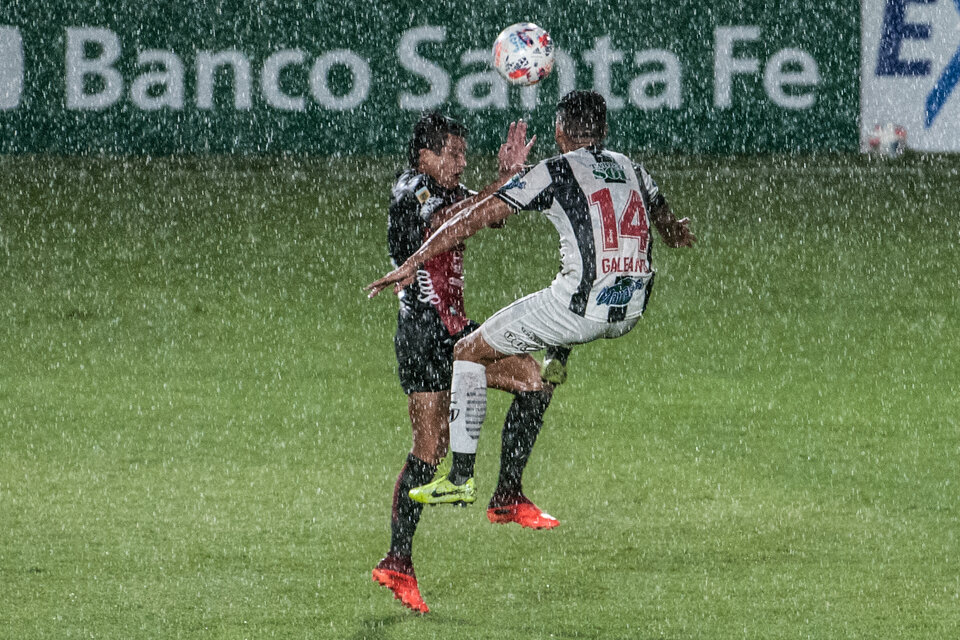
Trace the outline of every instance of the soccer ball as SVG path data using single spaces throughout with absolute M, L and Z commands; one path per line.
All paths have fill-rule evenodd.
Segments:
M 550 35 L 542 28 L 532 23 L 517 23 L 503 30 L 496 39 L 493 49 L 493 62 L 495 67 L 508 83 L 521 86 L 533 85 L 548 76 L 554 66 L 554 46 Z
M 889 157 L 900 157 L 906 148 L 906 131 L 904 127 L 891 123 L 886 124 L 876 124 L 868 137 L 868 145 L 871 152 L 878 155 Z

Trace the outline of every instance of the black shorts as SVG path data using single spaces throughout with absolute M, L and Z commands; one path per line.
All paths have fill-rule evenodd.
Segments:
M 477 329 L 479 325 L 471 320 L 468 326 L 456 335 L 451 336 L 438 315 L 432 308 L 423 310 L 402 310 L 398 315 L 397 331 L 394 340 L 400 383 L 405 393 L 449 391 L 451 387 L 453 356 L 453 348 L 457 341 Z

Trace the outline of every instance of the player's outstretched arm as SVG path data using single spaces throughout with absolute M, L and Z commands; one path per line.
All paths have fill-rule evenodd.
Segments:
M 689 227 L 689 218 L 677 219 L 673 213 L 665 199 L 661 195 L 651 206 L 651 220 L 666 244 L 672 247 L 692 247 L 696 239 Z
M 397 291 L 412 283 L 415 277 L 416 269 L 416 264 L 412 264 L 408 261 L 381 278 L 365 286 L 364 290 L 368 291 L 368 298 L 372 298 L 388 287 L 394 286 Z
M 365 290 L 369 291 L 368 297 L 372 298 L 391 285 L 405 286 L 412 283 L 419 265 L 453 248 L 485 227 L 501 222 L 513 213 L 513 209 L 500 199 L 491 195 L 470 208 L 460 212 L 445 223 L 415 252 L 399 267 L 378 280 L 366 286 Z

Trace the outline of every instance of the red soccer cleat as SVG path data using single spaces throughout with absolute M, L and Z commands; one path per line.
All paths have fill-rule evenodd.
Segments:
M 395 599 L 400 600 L 402 604 L 417 613 L 428 613 L 429 609 L 419 593 L 417 580 L 413 571 L 412 564 L 408 558 L 398 558 L 388 554 L 372 571 L 372 580 L 390 589 L 393 593 Z
M 504 524 L 515 522 L 525 528 L 540 529 L 551 529 L 561 525 L 557 519 L 541 510 L 521 493 L 519 497 L 507 500 L 492 500 L 487 511 L 487 516 L 490 522 L 497 524 Z

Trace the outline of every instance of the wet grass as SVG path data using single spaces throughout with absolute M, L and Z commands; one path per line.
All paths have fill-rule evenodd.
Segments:
M 294 158 L 225 159 L 0 157 L 0 521 L 0 638 L 533 638 L 945 638 L 960 628 L 958 426 L 960 159 L 915 156 L 891 163 L 846 156 L 737 158 L 651 157 L 646 162 L 679 214 L 691 216 L 701 244 L 692 253 L 657 249 L 658 281 L 647 317 L 629 337 L 575 351 L 569 383 L 559 390 L 525 481 L 530 495 L 564 523 L 554 532 L 532 532 L 488 525 L 481 508 L 427 511 L 415 547 L 421 588 L 434 613 L 411 617 L 369 580 L 369 569 L 387 548 L 390 491 L 410 441 L 404 400 L 393 375 L 393 302 L 365 300 L 359 288 L 386 269 L 384 214 L 392 161 Z M 557 261 L 553 230 L 531 214 L 471 240 L 467 256 L 468 311 L 478 319 L 551 280 Z M 493 392 L 477 470 L 482 494 L 490 492 L 506 398 Z M 484 160 L 468 181 L 478 183 L 490 166 Z

